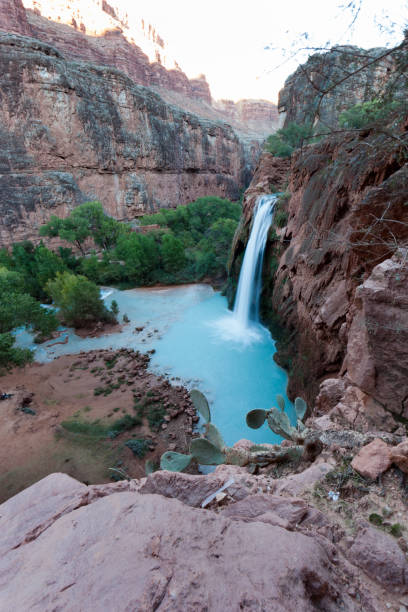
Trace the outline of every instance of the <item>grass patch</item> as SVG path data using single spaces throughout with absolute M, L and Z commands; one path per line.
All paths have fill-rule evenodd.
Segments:
M 137 426 L 141 425 L 141 419 L 137 417 L 133 417 L 126 414 L 125 416 L 111 423 L 104 423 L 99 420 L 89 421 L 78 418 L 62 422 L 61 425 L 66 431 L 91 439 L 97 440 L 101 440 L 105 438 L 113 439 L 122 433 L 130 430 Z

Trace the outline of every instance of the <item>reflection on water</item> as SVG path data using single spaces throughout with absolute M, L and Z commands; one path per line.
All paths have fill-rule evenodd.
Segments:
M 189 285 L 169 288 L 124 290 L 104 290 L 103 296 L 108 307 L 114 298 L 120 308 L 120 318 L 126 313 L 130 320 L 120 332 L 96 338 L 80 338 L 70 329 L 65 328 L 58 341 L 63 342 L 68 337 L 67 343 L 54 344 L 55 340 L 39 345 L 33 344 L 31 335 L 23 330 L 17 332 L 17 344 L 36 349 L 36 361 L 49 361 L 63 354 L 99 349 L 127 347 L 144 351 L 155 349 L 150 368 L 157 373 L 169 376 L 177 384 L 182 383 L 191 388 L 197 386 L 206 394 L 211 404 L 212 420 L 219 428 L 227 444 L 231 445 L 241 438 L 248 438 L 256 442 L 272 442 L 280 440 L 266 425 L 259 430 L 250 430 L 245 423 L 246 412 L 255 408 L 268 408 L 274 403 L 277 392 L 285 395 L 287 376 L 273 361 L 274 343 L 268 331 L 260 325 L 255 324 L 245 331 L 235 329 L 231 314 L 228 310 L 226 299 L 207 285 Z M 292 407 L 288 401 L 290 418 L 294 418 Z

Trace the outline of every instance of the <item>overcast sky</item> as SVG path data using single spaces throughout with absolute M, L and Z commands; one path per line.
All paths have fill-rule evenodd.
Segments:
M 300 33 L 308 32 L 310 46 L 322 46 L 328 42 L 332 44 L 347 43 L 356 44 L 362 47 L 391 46 L 401 41 L 404 22 L 408 24 L 408 0 L 362 0 L 362 7 L 352 31 L 346 31 L 350 21 L 350 12 L 339 7 L 349 4 L 349 0 L 238 0 L 204 0 L 200 2 L 189 0 L 120 0 L 127 9 L 129 16 L 144 17 L 152 24 L 167 43 L 169 50 L 190 78 L 204 72 L 210 85 L 213 97 L 219 99 L 263 98 L 275 101 L 285 79 L 297 66 L 301 57 L 289 61 L 277 50 L 273 51 L 271 47 L 283 47 L 287 50 Z M 393 21 L 395 25 L 392 32 L 388 31 Z M 284 62 L 280 68 L 275 67 Z

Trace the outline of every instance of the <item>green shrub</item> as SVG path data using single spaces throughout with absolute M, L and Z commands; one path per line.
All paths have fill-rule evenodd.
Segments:
M 78 419 L 74 419 L 60 423 L 64 429 L 72 433 L 81 435 L 97 439 L 101 439 L 108 438 L 113 439 L 124 432 L 133 429 L 135 426 L 140 425 L 140 421 L 137 417 L 133 417 L 128 414 L 110 424 L 104 423 L 99 420 L 89 421 Z
M 377 98 L 363 103 L 354 105 L 349 109 L 342 112 L 339 116 L 339 124 L 341 127 L 348 128 L 360 129 L 373 126 L 377 124 L 381 124 L 386 123 L 387 119 L 394 111 L 398 109 L 399 104 L 396 102 L 386 102 L 383 100 Z
M 155 432 L 159 431 L 160 428 L 164 421 L 164 417 L 166 413 L 165 407 L 158 405 L 154 405 L 152 406 L 148 406 L 146 410 L 147 414 L 147 419 L 149 426 L 150 430 Z
M 22 349 L 14 346 L 15 338 L 11 333 L 0 333 L 0 368 L 4 368 L 9 369 L 13 366 L 22 366 L 33 361 L 34 355 L 33 351 L 26 349 Z
M 149 442 L 142 438 L 140 439 L 131 439 L 125 442 L 125 446 L 129 448 L 133 453 L 133 454 L 139 458 L 143 458 L 149 450 Z
M 279 210 L 275 213 L 274 218 L 274 222 L 277 227 L 282 228 L 286 226 L 287 225 L 288 217 L 288 212 L 281 210 Z
M 276 156 L 281 157 L 290 157 L 296 148 L 302 146 L 304 142 L 309 140 L 312 135 L 313 130 L 311 124 L 297 124 L 294 122 L 290 122 L 287 127 L 279 129 L 278 131 L 267 138 L 265 145 L 266 150 Z

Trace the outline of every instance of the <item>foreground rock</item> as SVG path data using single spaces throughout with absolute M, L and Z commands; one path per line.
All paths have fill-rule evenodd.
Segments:
M 356 471 L 366 478 L 375 479 L 391 467 L 392 462 L 391 457 L 391 449 L 381 439 L 375 439 L 375 440 L 362 448 L 354 458 L 351 465 Z
M 254 494 L 254 489 L 266 482 L 264 477 L 253 477 L 240 468 L 224 466 L 212 476 L 190 476 L 163 472 L 142 480 L 88 487 L 63 474 L 52 474 L 0 506 L 0 608 L 10 610 L 68 610 L 81 608 L 89 610 L 167 610 L 172 611 L 271 610 L 282 612 L 295 609 L 304 612 L 318 609 L 330 611 L 347 610 L 384 611 L 386 601 L 394 611 L 407 587 L 407 561 L 397 546 L 385 535 L 375 542 L 375 555 L 365 547 L 360 533 L 352 545 L 356 554 L 344 555 L 334 546 L 329 523 L 321 513 L 299 498 L 268 493 Z M 211 488 L 215 490 L 232 472 L 236 478 L 229 490 L 229 505 L 220 511 L 215 504 L 206 509 L 197 507 L 198 492 L 202 484 L 202 499 Z M 184 491 L 184 500 L 180 502 L 180 492 L 185 490 L 186 478 L 193 485 L 192 498 Z M 155 495 L 148 491 L 155 481 Z

